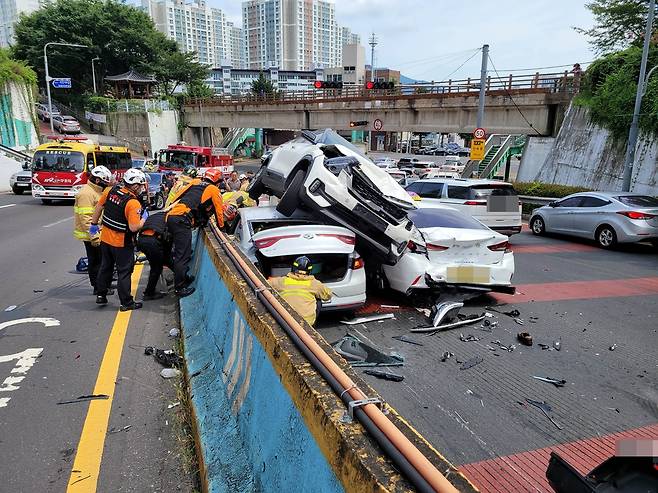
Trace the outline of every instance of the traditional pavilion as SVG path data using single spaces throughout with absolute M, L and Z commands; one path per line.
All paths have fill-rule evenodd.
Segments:
M 117 99 L 147 99 L 151 97 L 152 89 L 156 83 L 155 79 L 141 74 L 132 69 L 125 73 L 111 76 L 106 76 L 104 80 L 113 85 L 113 93 Z

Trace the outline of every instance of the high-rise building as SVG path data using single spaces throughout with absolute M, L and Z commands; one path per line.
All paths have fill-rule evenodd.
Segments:
M 191 3 L 185 3 L 185 0 L 142 0 L 142 6 L 155 23 L 156 28 L 178 43 L 181 50 L 188 52 L 196 52 L 198 61 L 204 64 L 217 67 L 227 64 L 241 68 L 244 64 L 244 42 L 241 30 L 228 21 L 224 12 L 220 9 L 210 7 L 205 0 L 195 0 Z
M 15 24 L 19 19 L 20 14 L 24 13 L 28 14 L 38 9 L 49 0 L 0 0 L 0 47 L 7 47 L 13 44 L 14 38 L 14 28 Z
M 326 0 L 247 0 L 242 3 L 243 20 L 246 48 L 246 65 L 251 69 L 266 69 L 270 67 L 278 67 L 283 70 L 312 70 L 316 68 L 327 68 L 341 65 L 343 44 L 358 42 L 359 38 L 348 29 L 337 26 L 335 15 L 335 4 Z

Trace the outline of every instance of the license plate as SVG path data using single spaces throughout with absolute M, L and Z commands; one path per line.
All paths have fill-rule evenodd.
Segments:
M 487 212 L 518 212 L 518 203 L 519 201 L 518 196 L 496 196 L 490 195 L 487 199 Z
M 29 183 L 26 183 L 16 182 L 15 186 L 22 187 L 28 187 L 29 185 Z
M 446 281 L 449 283 L 489 283 L 491 274 L 489 267 L 479 266 L 466 266 L 462 265 L 460 266 L 452 266 L 447 268 L 446 275 Z

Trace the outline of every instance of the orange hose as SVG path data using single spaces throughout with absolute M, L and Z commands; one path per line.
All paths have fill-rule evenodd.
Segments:
M 251 268 L 242 258 L 220 230 L 212 223 L 210 224 L 218 238 L 222 240 L 224 246 L 230 253 L 234 260 L 238 262 L 249 278 L 282 318 L 286 321 L 297 335 L 355 401 L 368 398 L 354 383 L 351 379 L 293 317 L 271 292 L 267 290 L 265 286 Z M 409 462 L 438 493 L 457 493 L 459 492 L 393 423 L 388 418 L 376 404 L 367 404 L 361 408 L 382 432 Z

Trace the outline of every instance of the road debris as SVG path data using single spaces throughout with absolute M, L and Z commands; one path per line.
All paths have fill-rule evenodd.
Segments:
M 610 351 L 614 351 L 617 347 L 617 344 L 614 344 L 610 346 L 609 349 Z
M 92 400 L 105 400 L 109 399 L 109 395 L 103 394 L 91 394 L 89 395 L 83 395 L 78 397 L 74 399 L 57 402 L 58 405 L 75 403 L 84 402 Z
M 125 431 L 127 431 L 132 428 L 132 425 L 127 425 L 123 427 L 116 429 L 114 427 L 110 429 L 107 433 L 109 434 L 113 434 Z
M 33 292 L 36 293 L 42 293 L 45 291 L 41 289 L 33 289 Z
M 505 351 L 511 352 L 515 350 L 516 346 L 512 344 L 512 345 L 507 346 L 507 345 L 502 344 L 500 340 L 494 340 L 496 341 L 491 341 L 491 343 L 497 346 L 501 349 Z
M 404 380 L 404 376 L 398 374 L 392 373 L 376 370 L 366 369 L 368 370 L 364 370 L 364 373 L 373 376 L 377 377 L 377 378 L 391 381 L 400 382 Z
M 550 383 L 557 387 L 562 387 L 566 384 L 566 380 L 562 379 L 560 380 L 548 377 L 534 376 L 532 376 L 532 378 L 548 383 Z
M 554 341 L 553 346 L 554 349 L 558 351 L 562 350 L 561 349 L 561 338 L 556 341 Z
M 176 407 L 180 405 L 180 402 L 178 401 L 168 405 L 167 408 L 167 409 L 171 409 Z
M 460 335 L 459 339 L 463 342 L 475 342 L 480 340 L 480 338 L 470 334 L 466 336 L 465 337 L 463 333 L 460 333 Z
M 410 344 L 421 346 L 424 346 L 424 344 L 416 341 L 404 335 L 400 335 L 398 336 L 392 336 L 393 339 Z
M 175 338 L 179 336 L 180 334 L 180 330 L 177 328 L 172 328 L 169 332 L 169 337 Z
M 460 370 L 464 370 L 469 369 L 483 362 L 483 357 L 478 355 L 467 360 L 461 365 Z
M 363 317 L 359 317 L 349 320 L 344 320 L 340 322 L 348 325 L 353 325 L 370 322 L 394 318 L 394 314 L 391 313 L 387 314 L 378 314 L 370 316 Z
M 445 351 L 442 356 L 441 358 L 441 362 L 445 362 L 449 359 L 454 356 L 454 353 L 447 351 Z
M 9 312 L 14 310 L 18 307 L 15 305 L 10 305 L 4 309 L 5 312 Z
M 564 428 L 554 420 L 550 414 L 549 414 L 552 410 L 551 406 L 544 401 L 538 401 L 527 398 L 525 398 L 526 402 L 531 405 L 536 407 L 542 411 L 542 412 L 560 431 Z
M 538 346 L 543 350 L 554 350 L 549 345 L 542 343 L 538 343 Z
M 509 311 L 503 311 L 499 310 L 494 307 L 488 307 L 485 309 L 501 314 L 506 315 L 512 318 L 517 318 L 521 315 L 518 309 L 514 309 Z
M 529 318 L 529 322 L 532 323 L 538 323 L 536 322 L 540 319 L 538 317 L 532 316 L 530 317 Z
M 433 333 L 476 323 L 482 321 L 485 317 L 484 313 L 483 315 L 471 315 L 467 316 L 459 315 L 459 320 L 455 322 L 437 326 L 423 327 L 417 327 L 410 329 L 411 332 L 420 333 Z
M 464 306 L 463 302 L 445 301 L 432 306 L 430 318 L 432 319 L 432 324 L 435 328 L 442 324 L 442 322 L 448 323 L 457 318 L 460 309 Z
M 524 325 L 525 323 L 523 319 L 517 318 L 512 319 L 519 325 Z
M 469 389 L 467 389 L 466 394 L 474 397 L 480 401 L 482 407 L 485 407 L 484 404 L 482 396 L 476 393 L 475 393 Z
M 348 333 L 341 339 L 330 345 L 353 366 L 403 366 L 405 360 L 400 356 L 393 353 L 388 355 L 376 348 L 368 345 L 361 341 L 354 335 Z
M 172 350 L 165 350 L 156 348 L 152 346 L 146 346 L 144 352 L 145 355 L 153 355 L 157 362 L 164 366 L 168 368 L 177 367 L 181 367 L 184 362 L 183 358 L 179 356 Z
M 390 309 L 398 309 L 401 307 L 398 305 L 387 305 L 383 304 L 382 303 L 381 308 Z
M 527 332 L 521 332 L 517 334 L 517 340 L 522 344 L 526 346 L 532 346 L 533 344 L 533 339 L 531 335 Z
M 180 375 L 181 374 L 180 370 L 179 370 L 175 368 L 163 368 L 161 372 L 160 373 L 161 377 L 168 379 L 176 377 Z

